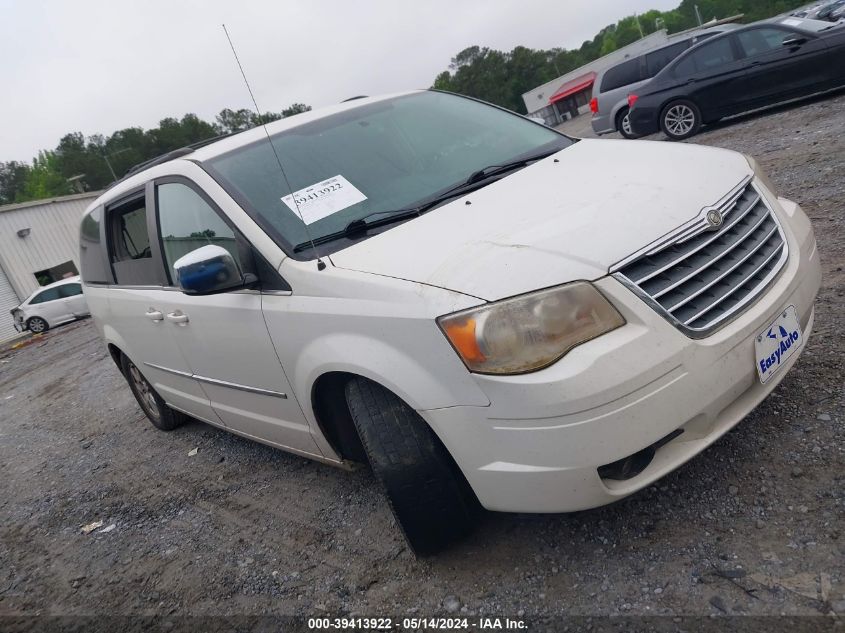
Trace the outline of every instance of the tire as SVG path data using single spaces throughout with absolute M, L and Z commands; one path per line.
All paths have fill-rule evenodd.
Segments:
M 161 431 L 171 431 L 182 425 L 186 421 L 187 416 L 170 408 L 163 400 L 127 356 L 121 354 L 121 368 L 132 392 L 142 410 L 153 425 Z
M 346 385 L 345 393 L 351 416 L 375 476 L 386 492 L 390 505 L 411 549 L 418 555 L 434 554 L 472 532 L 480 505 L 468 485 L 446 450 L 421 417 L 393 393 L 368 379 L 354 378 Z
M 628 107 L 623 108 L 617 113 L 615 122 L 617 131 L 626 139 L 634 139 L 638 138 L 638 135 L 634 134 L 628 121 L 629 109 Z
M 28 329 L 34 334 L 40 334 L 45 332 L 49 330 L 49 325 L 46 320 L 42 318 L 37 316 L 33 316 L 28 319 L 26 324 Z
M 666 136 L 672 140 L 682 140 L 693 136 L 701 129 L 702 119 L 700 111 L 694 103 L 688 100 L 677 100 L 669 103 L 662 110 L 659 121 L 661 129 Z

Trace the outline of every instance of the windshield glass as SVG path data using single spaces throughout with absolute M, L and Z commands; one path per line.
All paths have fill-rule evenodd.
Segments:
M 203 162 L 210 172 L 289 255 L 292 247 L 310 239 L 290 193 L 294 192 L 302 214 L 314 239 L 343 230 L 348 223 L 376 213 L 409 208 L 465 180 L 473 173 L 488 166 L 506 163 L 522 156 L 567 147 L 574 141 L 552 130 L 508 112 L 461 96 L 431 91 L 416 93 L 365 105 L 311 122 L 272 136 L 273 148 L 265 139 Z M 273 147 L 283 165 L 290 189 L 279 168 Z
M 827 21 L 802 18 L 793 18 L 790 17 L 781 19 L 779 23 L 813 33 L 816 33 L 828 30 L 838 25 Z

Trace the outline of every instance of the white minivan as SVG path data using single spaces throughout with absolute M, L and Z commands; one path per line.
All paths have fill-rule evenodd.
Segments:
M 87 210 L 81 224 L 82 278 L 93 319 L 146 415 L 161 430 L 173 429 L 187 416 L 337 467 L 369 462 L 415 552 L 432 553 L 469 532 L 479 509 L 552 514 L 608 504 L 643 488 L 690 459 L 732 428 L 769 394 L 792 367 L 810 334 L 821 273 L 811 223 L 797 204 L 780 197 L 752 158 L 722 149 L 647 141 L 577 140 L 489 104 L 436 90 L 357 100 L 298 115 L 198 147 L 179 150 L 142 166 L 99 197 Z

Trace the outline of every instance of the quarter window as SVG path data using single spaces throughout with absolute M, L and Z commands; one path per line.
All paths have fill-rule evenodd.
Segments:
M 180 183 L 165 183 L 157 186 L 157 198 L 159 227 L 163 252 L 169 277 L 171 281 L 175 278 L 173 266 L 178 259 L 190 252 L 207 245 L 212 244 L 226 248 L 240 266 L 235 234 L 209 203 L 192 188 Z
M 638 57 L 621 63 L 607 70 L 604 75 L 600 88 L 601 92 L 605 92 L 640 81 L 643 78 L 640 66 L 640 58 Z

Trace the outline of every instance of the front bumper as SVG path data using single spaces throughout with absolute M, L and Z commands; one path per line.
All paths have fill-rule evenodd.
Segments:
M 706 339 L 689 339 L 612 277 L 603 278 L 596 284 L 625 316 L 627 325 L 572 350 L 563 360 L 541 371 L 521 376 L 474 376 L 492 403 L 487 407 L 454 407 L 420 412 L 448 448 L 484 507 L 493 510 L 521 512 L 569 512 L 607 504 L 639 490 L 686 462 L 731 429 L 768 395 L 785 376 L 800 354 L 795 354 L 766 385 L 760 383 L 755 366 L 754 339 L 786 306 L 795 305 L 806 341 L 813 327 L 813 302 L 819 288 L 821 273 L 814 235 L 806 217 L 796 204 L 782 199 L 775 207 L 789 243 L 790 260 L 768 289 L 738 317 Z M 650 446 L 681 428 L 684 432 L 659 448 L 648 466 L 635 476 L 624 481 L 600 478 L 598 469 Z

